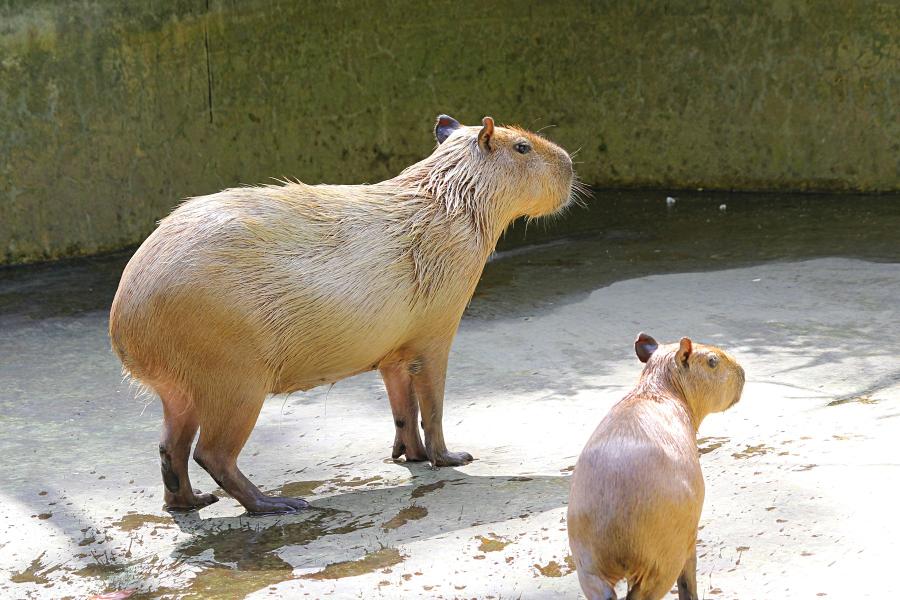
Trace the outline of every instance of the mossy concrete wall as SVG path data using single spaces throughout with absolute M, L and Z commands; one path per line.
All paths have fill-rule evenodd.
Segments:
M 385 1 L 321 2 L 286 0 L 97 1 L 0 0 L 0 263 L 15 263 L 109 250 L 138 243 L 181 198 L 277 176 L 297 177 L 307 182 L 369 182 L 388 177 L 431 151 L 431 122 L 440 111 L 474 123 L 486 114 L 535 129 L 552 125 L 545 134 L 578 153 L 578 170 L 585 182 L 600 186 L 702 187 L 707 189 L 888 191 L 900 189 L 900 2 L 811 0 L 746 2 L 679 0 L 664 2 L 517 2 Z

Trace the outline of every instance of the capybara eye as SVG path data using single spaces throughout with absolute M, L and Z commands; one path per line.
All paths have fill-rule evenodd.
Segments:
M 709 356 L 708 360 L 708 364 L 710 368 L 715 368 L 717 365 L 719 361 L 717 356 L 713 354 Z
M 514 145 L 515 150 L 521 154 L 527 154 L 531 150 L 531 146 L 524 142 L 520 142 Z

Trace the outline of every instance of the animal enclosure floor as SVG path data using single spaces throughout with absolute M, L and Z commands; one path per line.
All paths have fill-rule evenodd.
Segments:
M 199 512 L 173 515 L 163 511 L 157 450 L 162 408 L 154 398 L 137 398 L 123 381 L 106 335 L 108 308 L 125 255 L 0 272 L 0 598 L 83 598 L 99 592 L 133 590 L 132 598 L 576 598 L 580 593 L 567 545 L 565 515 L 569 476 L 584 442 L 609 408 L 635 383 L 641 369 L 631 345 L 639 330 L 669 342 L 684 335 L 729 349 L 748 373 L 743 400 L 729 412 L 708 417 L 698 434 L 707 489 L 699 542 L 698 579 L 701 598 L 728 600 L 775 598 L 890 598 L 900 594 L 893 572 L 900 527 L 895 504 L 900 484 L 900 200 L 891 197 L 684 195 L 669 209 L 662 192 L 598 193 L 589 210 L 577 210 L 549 228 L 533 223 L 525 237 L 521 224 L 508 235 L 484 275 L 455 342 L 450 361 L 444 422 L 449 449 L 470 451 L 478 460 L 465 467 L 434 470 L 389 460 L 394 428 L 384 388 L 371 372 L 316 391 L 269 399 L 241 458 L 242 468 L 263 490 L 307 497 L 313 508 L 291 516 L 250 517 L 228 496 Z M 192 463 L 192 482 L 204 491 L 215 491 L 215 483 Z

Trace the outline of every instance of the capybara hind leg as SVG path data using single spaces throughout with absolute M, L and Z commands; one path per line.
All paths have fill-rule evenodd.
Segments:
M 679 600 L 698 600 L 696 577 L 696 546 L 694 546 L 688 559 L 685 564 L 681 573 L 677 581 L 678 595 Z
M 577 573 L 580 585 L 587 599 L 588 600 L 617 600 L 617 596 L 615 592 L 614 587 L 598 576 L 578 569 Z
M 405 365 L 394 364 L 380 369 L 390 403 L 395 425 L 395 438 L 391 457 L 395 460 L 404 455 L 407 462 L 420 462 L 428 459 L 419 431 L 418 421 L 419 409 L 412 387 L 411 375 Z
M 256 422 L 264 399 L 264 393 L 257 398 L 246 401 L 234 401 L 223 397 L 221 402 L 203 407 L 199 441 L 194 451 L 194 460 L 204 468 L 222 489 L 238 501 L 248 512 L 258 514 L 269 514 L 293 512 L 309 506 L 304 499 L 266 496 L 240 471 L 236 464 L 237 458 Z
M 164 508 L 168 510 L 194 510 L 215 502 L 219 499 L 212 494 L 205 494 L 192 488 L 188 472 L 188 460 L 192 443 L 197 430 L 199 421 L 195 408 L 184 395 L 173 392 L 165 392 L 159 395 L 162 401 L 164 414 L 163 429 L 159 446 L 161 469 L 164 486 Z
M 434 467 L 464 465 L 474 459 L 468 452 L 448 452 L 444 439 L 442 428 L 442 413 L 447 362 L 449 351 L 448 347 L 422 354 L 410 363 L 409 369 L 413 385 L 414 394 L 419 404 L 425 436 L 425 446 L 428 457 Z

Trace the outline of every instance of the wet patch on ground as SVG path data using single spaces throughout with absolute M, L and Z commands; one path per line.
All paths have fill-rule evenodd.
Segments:
M 44 565 L 42 562 L 45 553 L 41 553 L 38 557 L 34 559 L 28 567 L 22 571 L 11 575 L 9 580 L 15 583 L 34 583 L 40 585 L 47 585 L 50 581 L 47 576 L 59 569 L 59 565 Z
M 859 396 L 857 397 L 843 398 L 837 399 L 827 403 L 826 406 L 830 407 L 843 405 L 848 403 L 871 404 L 875 404 L 879 401 L 867 396 Z
M 442 480 L 431 484 L 426 484 L 418 486 L 412 491 L 411 496 L 412 499 L 421 498 L 444 487 L 446 482 Z
M 492 533 L 483 536 L 481 534 L 474 539 L 480 540 L 479 549 L 482 552 L 498 552 L 502 550 L 512 543 L 512 541 L 499 537 Z
M 700 455 L 711 453 L 721 447 L 729 441 L 728 438 L 716 437 L 704 437 L 698 439 L 697 443 Z
M 368 554 L 360 559 L 329 564 L 326 568 L 318 572 L 300 576 L 304 579 L 318 580 L 337 579 L 362 575 L 397 565 L 404 560 L 404 556 L 395 548 L 385 548 Z
M 748 445 L 741 451 L 732 453 L 732 457 L 739 459 L 745 459 L 768 454 L 770 452 L 774 452 L 774 449 L 764 444 L 760 444 L 756 445 Z
M 130 512 L 117 521 L 113 522 L 112 526 L 116 527 L 124 531 L 133 531 L 141 528 L 145 526 L 161 526 L 166 527 L 175 526 L 175 522 L 171 516 L 156 515 L 150 514 L 142 514 Z
M 556 578 L 563 577 L 575 571 L 574 561 L 572 555 L 567 555 L 560 563 L 553 559 L 545 565 L 534 564 L 534 566 L 540 576 Z
M 409 522 L 425 518 L 428 514 L 428 510 L 423 506 L 418 506 L 414 505 L 401 509 L 396 515 L 386 522 L 381 528 L 385 531 L 389 531 L 401 527 Z

